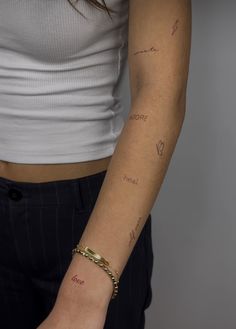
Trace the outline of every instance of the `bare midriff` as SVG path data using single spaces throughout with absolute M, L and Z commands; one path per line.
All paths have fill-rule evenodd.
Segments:
M 100 159 L 81 162 L 72 163 L 52 164 L 27 164 L 8 162 L 0 159 L 0 177 L 6 178 L 12 180 L 22 182 L 46 182 L 60 180 L 71 179 L 78 178 L 94 174 L 107 170 L 110 161 L 112 156 Z

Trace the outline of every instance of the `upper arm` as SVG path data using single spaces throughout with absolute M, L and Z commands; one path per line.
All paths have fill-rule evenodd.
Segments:
M 129 20 L 128 43 L 128 60 L 131 95 L 132 99 L 142 91 L 153 89 L 168 97 L 173 98 L 180 97 L 185 91 L 187 83 L 191 38 L 191 0 L 129 0 Z

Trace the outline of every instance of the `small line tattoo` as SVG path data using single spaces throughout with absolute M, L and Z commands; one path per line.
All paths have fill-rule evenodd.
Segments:
M 179 20 L 177 19 L 172 27 L 172 31 L 171 35 L 173 36 L 177 30 L 178 28 Z
M 152 47 L 149 49 L 147 49 L 135 52 L 134 55 L 136 55 L 142 53 L 154 52 L 158 52 L 160 50 L 155 48 L 156 47 Z
M 129 177 L 128 178 L 125 174 L 123 177 L 123 181 L 124 180 L 133 184 L 136 184 L 137 186 L 138 182 L 138 178 L 136 179 Z
M 139 217 L 139 218 L 135 227 L 135 230 L 137 230 L 140 224 L 140 222 L 142 218 L 143 217 Z
M 132 241 L 136 240 L 136 232 L 139 226 L 140 226 L 140 222 L 142 218 L 143 217 L 139 217 L 139 218 L 134 229 L 130 231 L 132 232 L 129 233 L 130 240 L 129 241 L 129 246 L 131 246 Z
M 84 280 L 80 280 L 77 276 L 77 274 L 75 275 L 71 278 L 72 281 L 78 284 L 83 285 L 84 284 Z
M 141 120 L 145 122 L 146 122 L 148 115 L 138 114 L 132 114 L 129 118 L 129 120 Z
M 130 233 L 129 247 L 130 246 L 131 246 L 132 241 L 134 241 L 136 239 L 135 234 L 133 229 Z
M 159 156 L 162 156 L 164 151 L 164 146 L 165 146 L 163 141 L 161 139 L 156 146 L 157 152 Z

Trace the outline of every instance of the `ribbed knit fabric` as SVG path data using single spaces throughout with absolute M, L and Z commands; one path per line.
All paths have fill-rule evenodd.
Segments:
M 112 0 L 106 1 L 107 6 L 115 10 L 111 20 L 106 12 L 95 8 L 84 0 L 80 0 L 74 5 L 87 19 L 82 16 L 65 0 L 0 0 L 0 160 L 18 163 L 44 164 L 49 163 L 68 163 L 92 160 L 106 157 L 113 154 L 119 136 L 124 124 L 124 120 L 122 115 L 123 109 L 120 99 L 119 87 L 127 55 L 128 18 L 129 0 Z

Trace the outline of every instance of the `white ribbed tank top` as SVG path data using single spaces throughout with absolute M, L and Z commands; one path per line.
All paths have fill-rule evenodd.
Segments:
M 87 19 L 82 16 L 65 0 L 8 0 L 0 2 L 0 160 L 18 163 L 44 164 L 49 163 L 68 163 L 92 160 L 106 157 L 113 154 L 117 141 L 124 124 L 124 120 L 122 115 L 123 107 L 120 100 L 119 87 L 127 55 L 128 20 L 129 0 L 106 0 L 107 6 L 117 11 L 111 14 L 112 21 L 106 12 L 92 6 L 83 0 L 79 0 L 75 6 Z

